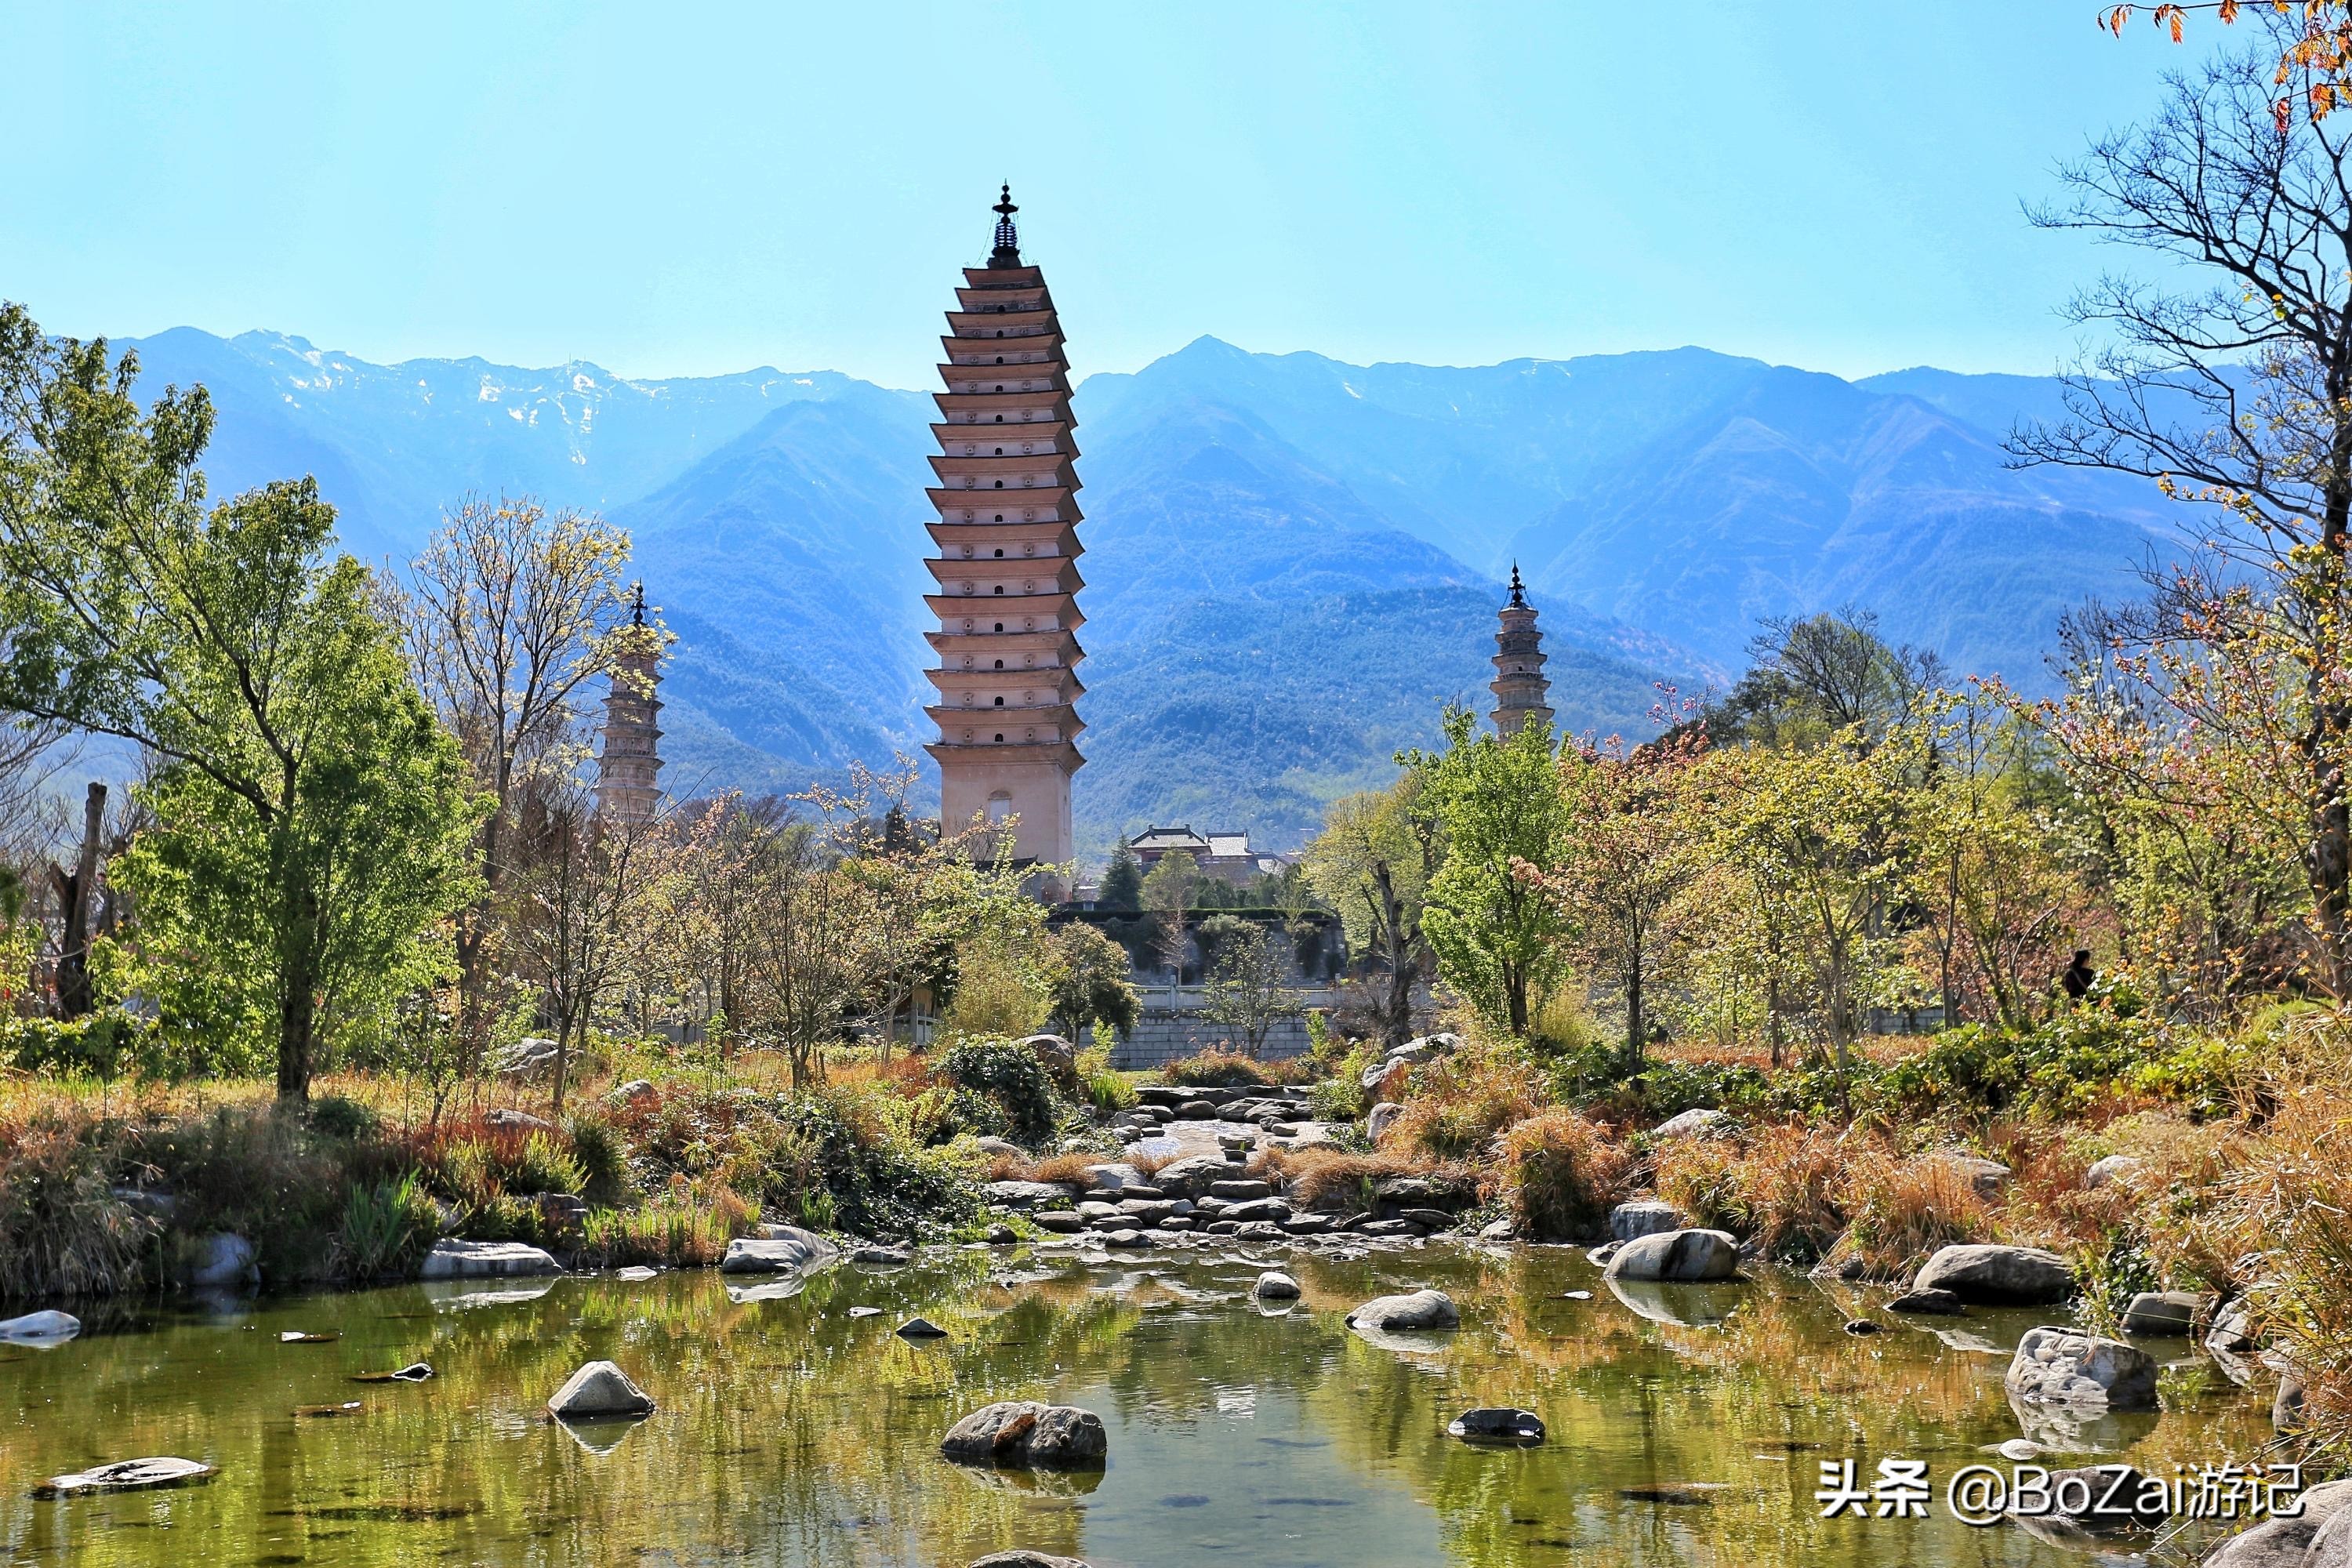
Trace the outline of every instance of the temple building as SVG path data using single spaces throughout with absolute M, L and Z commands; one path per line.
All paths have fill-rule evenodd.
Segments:
M 1498 734 L 1509 736 L 1533 719 L 1549 725 L 1555 712 L 1548 704 L 1549 682 L 1543 672 L 1546 658 L 1541 650 L 1541 634 L 1537 628 L 1537 611 L 1528 604 L 1517 563 L 1513 564 L 1509 599 L 1498 614 L 1497 649 L 1493 660 L 1497 674 L 1490 688 L 1497 701 L 1492 715 Z
M 1015 817 L 1013 855 L 1022 861 L 1062 863 L 1074 859 L 1070 779 L 1084 760 L 1076 749 L 1080 616 L 1075 429 L 1063 336 L 1041 270 L 1023 262 L 1008 185 L 997 205 L 993 247 L 985 267 L 967 268 L 948 322 L 933 468 L 938 483 L 927 492 L 939 516 L 928 527 L 937 552 L 926 562 L 937 586 L 925 601 L 940 626 L 926 636 L 940 661 L 929 673 L 938 698 L 927 712 L 940 732 L 926 749 L 940 767 L 942 825 L 952 832 L 983 813 L 991 821 Z
M 614 823 L 644 823 L 654 819 L 661 793 L 656 779 L 663 764 L 659 756 L 658 700 L 660 642 L 657 636 L 643 635 L 630 637 L 627 649 L 617 658 L 610 676 L 598 759 L 596 805 L 597 816 Z M 635 585 L 631 626 L 641 630 L 646 626 L 643 584 Z

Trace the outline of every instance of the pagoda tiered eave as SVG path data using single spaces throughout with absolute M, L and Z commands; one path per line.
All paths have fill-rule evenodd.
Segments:
M 929 488 L 925 492 L 932 504 L 942 511 L 981 507 L 984 501 L 991 503 L 992 518 L 993 506 L 1012 501 L 1020 506 L 1031 508 L 1052 507 L 1068 511 L 1066 521 L 1080 521 L 1071 501 L 1077 486 L 1075 474 L 1070 474 L 1069 484 L 999 489 L 989 488 Z M 1007 518 L 1008 527 L 1013 520 Z
M 1013 338 L 1034 332 L 1059 334 L 1055 311 L 1049 304 L 1041 303 L 1032 309 L 1013 310 L 950 310 L 944 316 L 953 336 L 959 339 L 979 339 Z
M 1055 442 L 1053 449 L 1073 458 L 1081 455 L 1074 444 L 1063 445 L 1076 427 L 1076 422 L 1066 417 L 1034 420 L 973 420 L 936 423 L 929 426 L 934 437 L 945 446 L 950 443 L 993 443 L 1009 439 Z
M 942 335 L 939 341 L 950 366 L 1031 365 L 1051 363 L 1066 369 L 1062 357 L 1064 339 L 1058 330 L 1048 332 L 973 338 Z M 1012 352 L 1037 357 L 1011 358 Z
M 1072 558 L 1057 555 L 926 558 L 925 563 L 943 589 L 943 598 L 957 604 L 979 600 L 1022 600 L 1052 595 L 1073 595 L 1084 585 Z M 1011 591 L 1013 579 L 1038 585 L 1025 588 L 1017 594 Z M 975 584 L 975 592 L 949 587 L 950 583 Z M 992 591 L 1001 584 L 1008 590 L 1002 595 Z
M 931 631 L 924 633 L 925 639 L 943 659 L 963 657 L 995 658 L 1028 653 L 1058 654 L 1061 668 L 1076 668 L 1086 657 L 1084 650 L 1072 641 L 1066 650 L 1062 647 L 1065 638 L 1059 630 L 1051 627 L 1008 631 L 1002 633 L 976 630 L 971 632 Z M 1007 673 L 991 669 L 992 676 Z
M 1066 593 L 1014 595 L 925 595 L 925 605 L 944 622 L 967 618 L 993 622 L 1013 616 L 1051 617 L 1055 624 L 1052 626 L 1021 628 L 1030 630 L 1075 632 L 1085 621 L 1076 605 L 1074 595 Z
M 1086 553 L 1072 524 L 1045 520 L 1000 523 L 935 519 L 925 525 L 935 544 L 943 552 L 942 561 L 962 565 L 1017 560 L 1029 561 L 1075 560 Z M 968 547 L 977 552 L 1013 548 L 1026 543 L 1051 544 L 1050 554 L 996 557 L 979 553 L 967 557 L 955 553 Z

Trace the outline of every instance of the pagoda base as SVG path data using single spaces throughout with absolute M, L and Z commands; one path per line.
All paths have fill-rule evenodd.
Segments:
M 950 750 L 959 754 L 941 758 L 941 824 L 943 832 L 953 834 L 966 829 L 977 816 L 992 822 L 1014 816 L 1013 858 L 1019 860 L 1062 864 L 1075 859 L 1069 770 L 1061 753 L 1067 748 L 985 748 L 985 755 L 973 755 L 982 748 L 936 747 L 933 754 Z

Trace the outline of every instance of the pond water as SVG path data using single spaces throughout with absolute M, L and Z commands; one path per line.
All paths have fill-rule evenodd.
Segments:
M 2046 1313 L 1906 1321 L 1874 1310 L 1885 1296 L 1791 1277 L 1619 1298 L 1578 1251 L 1426 1246 L 1339 1258 L 1226 1247 L 1086 1259 L 1065 1248 L 940 1249 L 900 1269 L 847 1266 L 761 1288 L 706 1272 L 436 1286 L 258 1300 L 99 1324 L 53 1351 L 0 1346 L 0 1559 L 81 1564 L 699 1563 L 947 1565 L 1015 1545 L 1084 1558 L 1099 1568 L 1470 1564 L 2083 1564 L 2095 1559 L 2005 1525 L 1974 1530 L 1948 1517 L 1942 1479 L 2022 1429 L 2000 1384 L 2015 1340 Z M 2253 1457 L 2270 1439 L 2266 1408 L 2168 1341 L 2164 1413 L 2030 1432 L 2158 1472 Z M 1081 1404 L 1104 1418 L 1111 1459 L 1098 1475 L 1028 1477 L 952 1467 L 936 1445 L 958 1416 L 1004 1397 Z M 1822 1460 L 1853 1459 L 1864 1486 L 1884 1458 L 1926 1459 L 1936 1492 L 1927 1520 L 1821 1520 L 1812 1498 Z M 543 1403 L 582 1361 L 615 1360 L 661 1404 L 650 1420 L 580 1433 L 545 1419 Z M 118 1458 L 168 1453 L 217 1465 L 217 1479 L 194 1489 L 35 1501 L 37 1479 Z M 1341 1321 L 1365 1298 L 1427 1284 L 1455 1297 L 1462 1331 L 1374 1342 Z M 1471 1448 L 1444 1433 L 1452 1417 L 1476 1405 L 1524 1405 L 1549 1423 L 1549 1441 L 1531 1449 Z M 1287 1313 L 1261 1310 L 1247 1289 L 1269 1263 L 1292 1271 L 1305 1295 Z M 424 1384 L 360 1384 L 350 1378 L 425 1359 L 439 1374 Z M 948 1339 L 913 1344 L 892 1331 L 917 1313 L 948 1329 Z M 297 1418 L 295 1409 L 357 1400 L 351 1418 Z M 1866 1310 L 1889 1326 L 1868 1339 L 1841 1330 Z M 339 1334 L 328 1342 L 281 1343 L 289 1331 Z

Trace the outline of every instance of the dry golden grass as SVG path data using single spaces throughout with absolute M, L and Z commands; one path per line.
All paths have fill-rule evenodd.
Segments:
M 1533 1238 L 1576 1238 L 1594 1231 L 1622 1195 L 1633 1163 L 1623 1146 L 1610 1140 L 1598 1125 L 1570 1110 L 1554 1109 L 1517 1121 L 1502 1135 L 1499 1182 L 1521 1235 Z
M 1906 1156 L 1878 1142 L 1855 1146 L 1835 1193 L 1835 1201 L 1847 1217 L 1846 1230 L 1830 1253 L 1835 1261 L 1858 1260 L 1872 1279 L 1905 1278 L 1942 1245 L 1991 1239 L 1997 1232 L 1992 1208 L 1977 1188 L 1972 1172 L 1949 1154 Z
M 1656 1155 L 1656 1190 L 1698 1223 L 1756 1239 L 1768 1256 L 1805 1264 L 1818 1259 L 1832 1247 L 1847 1222 L 1839 1194 L 1859 1136 L 1850 1131 L 1791 1125 L 1759 1129 L 1746 1142 L 1687 1138 L 1668 1142 Z
M 1412 1159 L 1398 1153 L 1353 1154 L 1328 1149 L 1290 1150 L 1268 1149 L 1253 1158 L 1248 1168 L 1268 1180 L 1283 1183 L 1294 1205 L 1307 1209 L 1337 1209 L 1363 1207 L 1359 1195 L 1365 1184 L 1388 1176 L 1425 1173 L 1436 1169 L 1430 1161 Z
M 1452 1056 L 1439 1058 L 1412 1070 L 1402 1110 L 1382 1139 L 1383 1147 L 1401 1152 L 1417 1152 L 1440 1161 L 1492 1158 L 1501 1132 L 1544 1110 L 1548 1096 L 1541 1074 L 1517 1051 L 1473 1046 Z

